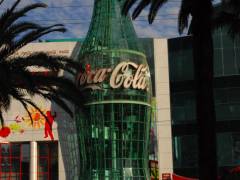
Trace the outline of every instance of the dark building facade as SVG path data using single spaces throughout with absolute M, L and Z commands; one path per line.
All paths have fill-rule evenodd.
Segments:
M 170 88 L 171 105 L 173 154 L 173 168 L 175 173 L 191 177 L 195 177 L 198 176 L 198 151 L 197 134 L 196 113 L 195 109 L 196 105 L 195 93 L 193 87 L 193 69 L 191 37 L 176 38 L 168 40 L 169 56 Z M 224 170 L 233 168 L 239 166 L 240 160 L 240 44 L 238 39 L 232 40 L 225 29 L 218 29 L 213 33 L 214 47 L 214 87 L 215 105 L 217 125 L 217 150 L 219 173 L 220 176 Z

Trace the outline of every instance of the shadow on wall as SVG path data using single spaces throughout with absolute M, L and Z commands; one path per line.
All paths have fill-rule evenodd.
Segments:
M 60 150 L 59 157 L 59 175 L 60 179 L 73 180 L 78 180 L 79 178 L 79 153 L 78 138 L 76 128 L 75 120 L 71 118 L 68 114 L 57 105 L 54 103 L 52 103 L 51 108 L 52 112 L 56 111 L 57 115 L 55 119 L 57 124 L 57 128 L 59 140 L 59 146 Z M 80 43 L 78 41 L 72 52 L 71 57 L 71 58 L 76 59 L 78 55 L 80 47 Z M 73 105 L 70 105 L 71 109 L 75 109 Z M 69 76 L 69 74 L 63 73 L 64 76 Z

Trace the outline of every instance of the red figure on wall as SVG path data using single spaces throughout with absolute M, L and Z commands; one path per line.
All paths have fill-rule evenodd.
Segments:
M 49 135 L 52 141 L 53 139 L 54 141 L 54 137 L 52 131 L 52 125 L 54 121 L 54 119 L 56 116 L 56 111 L 53 116 L 51 113 L 51 111 L 47 111 L 46 113 L 48 121 L 45 121 L 45 137 L 43 138 L 47 138 L 48 136 Z

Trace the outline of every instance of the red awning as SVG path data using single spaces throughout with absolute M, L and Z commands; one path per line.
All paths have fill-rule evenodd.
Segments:
M 174 174 L 172 176 L 173 180 L 197 180 L 199 179 L 190 178 L 181 176 Z
M 237 167 L 236 167 L 230 170 L 230 173 L 239 173 L 240 171 L 240 166 L 239 166 Z

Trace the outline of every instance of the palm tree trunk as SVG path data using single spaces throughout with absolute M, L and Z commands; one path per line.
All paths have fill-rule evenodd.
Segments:
M 193 14 L 192 24 L 193 32 L 193 52 L 194 64 L 195 78 L 197 117 L 198 126 L 199 164 L 199 176 L 200 180 L 217 180 L 217 168 L 216 145 L 216 121 L 214 104 L 213 85 L 214 72 L 213 69 L 213 44 L 211 28 L 211 23 L 212 5 L 211 0 L 197 0 L 196 4 Z

